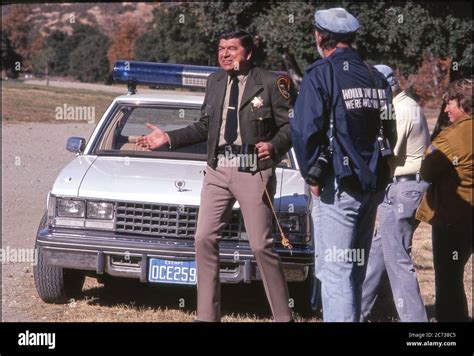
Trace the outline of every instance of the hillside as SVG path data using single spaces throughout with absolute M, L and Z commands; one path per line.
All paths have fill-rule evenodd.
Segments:
M 72 24 L 77 23 L 88 24 L 94 26 L 98 26 L 105 35 L 108 35 L 115 30 L 124 17 L 133 18 L 140 20 L 138 22 L 144 25 L 152 20 L 153 16 L 153 9 L 162 5 L 155 3 L 70 3 L 48 4 L 34 4 L 6 5 L 2 6 L 2 23 L 15 7 L 21 7 L 27 24 L 33 27 L 32 35 L 41 33 L 44 37 L 53 30 L 60 30 L 71 34 L 72 30 Z

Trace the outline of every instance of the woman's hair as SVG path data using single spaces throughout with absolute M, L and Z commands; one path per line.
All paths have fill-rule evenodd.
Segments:
M 472 115 L 472 94 L 473 96 L 472 87 L 472 79 L 463 78 L 455 81 L 449 84 L 446 96 L 447 101 L 452 100 L 456 100 L 459 107 L 465 111 L 467 115 Z
M 223 39 L 226 40 L 237 38 L 239 39 L 241 44 L 245 51 L 245 55 L 246 55 L 253 51 L 254 42 L 252 36 L 248 33 L 240 29 L 232 29 L 226 31 L 220 35 L 219 40 L 219 41 Z

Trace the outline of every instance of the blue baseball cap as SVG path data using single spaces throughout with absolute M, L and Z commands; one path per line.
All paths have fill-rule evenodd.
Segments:
M 316 11 L 314 17 L 314 24 L 316 28 L 325 31 L 338 35 L 344 35 L 354 33 L 360 28 L 359 23 L 357 19 L 351 14 L 343 8 L 330 8 L 332 9 L 320 10 Z
M 398 84 L 398 82 L 395 76 L 392 68 L 386 65 L 382 64 L 379 64 L 374 66 L 374 68 L 378 70 L 381 74 L 383 74 L 390 86 L 394 86 L 394 85 Z

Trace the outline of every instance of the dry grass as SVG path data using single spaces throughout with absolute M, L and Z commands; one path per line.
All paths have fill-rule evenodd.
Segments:
M 43 305 L 39 309 L 31 312 L 37 315 L 42 315 L 41 319 L 51 321 L 84 321 L 91 322 L 98 321 L 117 322 L 121 321 L 130 322 L 190 322 L 195 318 L 196 302 L 196 293 L 194 288 L 164 285 L 145 285 L 133 280 L 124 280 L 117 283 L 105 286 L 98 283 L 94 278 L 87 278 L 83 291 L 83 297 L 71 301 L 64 306 L 56 305 Z M 257 283 L 253 285 L 222 285 L 222 310 L 224 322 L 270 322 L 272 318 L 261 283 Z M 415 233 L 413 245 L 413 257 L 423 299 L 425 303 L 430 321 L 435 321 L 434 308 L 435 297 L 434 288 L 434 274 L 432 262 L 431 237 L 431 227 L 426 224 L 421 224 Z M 371 320 L 372 322 L 383 321 L 394 322 L 398 321 L 390 290 L 385 280 L 382 286 Z M 465 288 L 471 317 L 472 317 L 472 258 L 465 267 Z M 321 322 L 320 318 L 315 316 L 309 317 L 296 314 L 296 320 L 300 322 Z
M 7 81 L 2 81 L 2 121 L 45 122 L 69 122 L 56 120 L 56 107 L 62 107 L 65 103 L 69 106 L 85 106 L 94 107 L 96 120 L 97 122 L 110 104 L 117 95 L 112 93 L 74 89 L 70 89 L 44 86 L 23 84 L 21 81 L 9 80 Z M 85 120 L 77 123 L 88 123 Z
M 49 305 L 44 306 L 51 311 L 48 317 L 43 316 L 43 320 L 54 321 L 69 321 L 92 322 L 98 321 L 109 322 L 191 322 L 195 319 L 196 299 L 196 293 L 195 288 L 164 285 L 145 285 L 133 280 L 123 280 L 114 285 L 102 285 L 92 278 L 87 278 L 83 291 L 83 296 L 77 299 L 71 299 L 65 306 Z M 222 285 L 223 306 L 223 322 L 266 322 L 271 321 L 271 314 L 267 305 L 262 284 L 254 285 Z

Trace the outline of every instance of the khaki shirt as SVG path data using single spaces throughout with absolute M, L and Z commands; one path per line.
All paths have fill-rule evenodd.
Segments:
M 223 108 L 222 113 L 222 125 L 221 125 L 219 141 L 218 145 L 222 146 L 226 144 L 224 137 L 226 123 L 226 119 L 227 115 L 230 96 L 231 85 L 232 85 L 231 77 L 229 76 L 227 81 L 226 92 L 224 100 Z M 238 77 L 239 81 L 238 85 L 239 87 L 238 108 L 236 108 L 237 112 L 237 138 L 233 144 L 238 145 L 242 145 L 242 141 L 240 133 L 239 110 L 242 98 L 247 80 L 248 75 L 239 75 Z
M 414 174 L 418 173 L 420 169 L 424 153 L 430 143 L 429 131 L 426 118 L 420 106 L 402 90 L 393 100 L 396 117 L 397 135 L 397 141 L 394 150 L 394 156 L 389 162 L 392 177 L 396 176 Z

